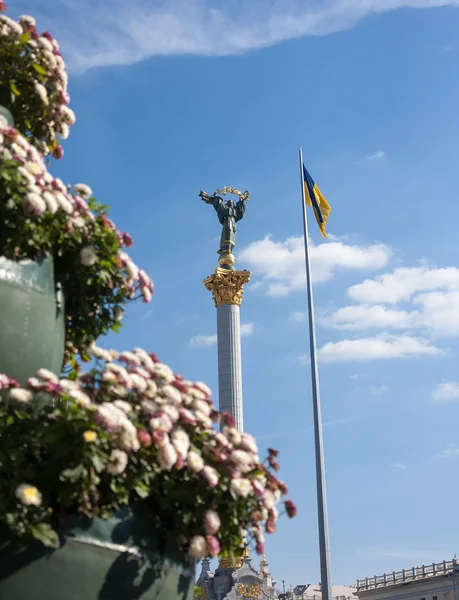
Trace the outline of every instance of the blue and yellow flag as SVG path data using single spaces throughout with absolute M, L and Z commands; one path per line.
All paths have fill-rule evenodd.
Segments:
M 330 212 L 330 206 L 320 191 L 317 185 L 308 172 L 303 164 L 304 187 L 305 197 L 305 201 L 307 205 L 313 207 L 315 216 L 321 232 L 322 236 L 326 238 L 325 228 Z

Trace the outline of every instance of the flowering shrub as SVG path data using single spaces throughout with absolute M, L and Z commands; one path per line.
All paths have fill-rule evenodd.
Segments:
M 88 186 L 82 184 L 76 185 L 71 193 L 61 180 L 50 175 L 39 152 L 15 128 L 8 126 L 4 117 L 0 118 L 0 254 L 12 260 L 28 259 L 37 260 L 47 253 L 54 257 L 55 278 L 63 287 L 66 303 L 66 338 L 68 350 L 80 352 L 101 335 L 112 329 L 116 330 L 122 317 L 124 305 L 138 294 L 147 302 L 151 300 L 153 288 L 152 282 L 145 272 L 139 269 L 122 249 L 133 244 L 130 236 L 120 232 L 106 214 L 106 208 L 96 203 Z
M 70 126 L 75 123 L 75 115 L 68 106 L 70 99 L 67 89 L 68 79 L 65 64 L 60 53 L 57 41 L 47 32 L 37 33 L 35 20 L 29 16 L 21 16 L 17 22 L 0 13 L 0 56 L 2 67 L 0 75 L 0 104 L 9 109 L 14 117 L 17 128 L 24 134 L 45 154 L 52 153 L 55 158 L 61 158 L 63 151 L 56 137 L 64 139 L 68 138 Z M 4 3 L 0 1 L 0 12 L 4 12 L 5 8 Z
M 43 369 L 22 389 L 6 376 L 0 375 L 1 396 L 0 415 L 0 521 L 18 536 L 37 538 L 47 545 L 58 546 L 58 517 L 73 512 L 83 517 L 108 516 L 123 506 L 143 501 L 160 520 L 166 532 L 175 536 L 178 546 L 196 559 L 244 547 L 244 530 L 258 553 L 264 553 L 264 533 L 275 532 L 278 515 L 277 504 L 288 489 L 273 473 L 279 469 L 276 459 L 277 453 L 272 449 L 266 465 L 260 462 L 255 441 L 249 434 L 240 434 L 234 427 L 230 415 L 220 415 L 214 408 L 206 385 L 187 381 L 142 349 L 126 352 L 107 351 L 93 346 L 89 353 L 97 360 L 93 369 L 72 379 L 60 379 Z M 40 406 L 34 399 L 41 391 L 63 401 Z M 286 501 L 285 508 L 288 516 L 294 516 L 297 510 L 291 501 Z M 221 420 L 223 430 L 217 433 L 212 426 Z

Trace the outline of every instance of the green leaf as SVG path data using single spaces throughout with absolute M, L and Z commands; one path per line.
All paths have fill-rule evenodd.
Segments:
M 134 488 L 139 497 L 143 499 L 147 498 L 149 496 L 150 492 L 149 488 L 145 485 L 143 485 L 139 483 Z
M 47 547 L 51 547 L 55 548 L 59 547 L 59 538 L 57 533 L 53 530 L 49 524 L 45 523 L 41 523 L 35 526 L 31 526 L 30 530 L 34 538 L 43 543 Z
M 10 82 L 10 88 L 14 95 L 15 94 L 16 96 L 20 96 L 20 93 L 14 82 Z
M 104 469 L 105 468 L 105 464 L 103 460 L 100 456 L 96 455 L 91 456 L 91 461 L 97 473 L 101 473 Z
M 32 66 L 38 73 L 42 75 L 46 75 L 47 73 L 46 69 L 42 66 L 36 63 L 33 63 Z
M 84 465 L 78 465 L 78 466 L 72 469 L 73 468 L 66 469 L 60 473 L 60 479 L 69 479 L 70 482 L 74 483 L 84 474 L 85 470 L 83 466 Z
M 27 42 L 29 40 L 30 36 L 30 32 L 24 32 L 24 33 L 20 35 L 19 40 L 21 44 L 23 44 Z

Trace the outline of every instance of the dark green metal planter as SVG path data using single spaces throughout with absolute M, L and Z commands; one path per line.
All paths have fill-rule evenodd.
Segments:
M 40 368 L 46 368 L 58 374 L 62 367 L 65 341 L 64 302 L 63 294 L 55 286 L 53 258 L 49 256 L 37 262 L 26 260 L 15 262 L 0 256 L 0 373 L 5 373 L 22 384 Z
M 194 595 L 195 563 L 186 556 L 171 549 L 150 516 L 144 512 L 125 509 L 109 520 L 70 518 L 63 534 L 63 545 L 57 550 L 48 549 L 37 542 L 27 544 L 0 536 L 0 600 L 192 600 Z

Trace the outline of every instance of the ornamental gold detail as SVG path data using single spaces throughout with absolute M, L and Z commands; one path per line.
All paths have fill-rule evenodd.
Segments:
M 261 586 L 257 584 L 248 584 L 240 583 L 236 588 L 236 594 L 244 598 L 244 599 L 249 598 L 258 598 L 261 593 Z
M 243 286 L 250 281 L 251 275 L 251 271 L 233 271 L 216 267 L 214 274 L 204 280 L 204 284 L 207 290 L 211 291 L 213 299 L 217 308 L 224 305 L 233 304 L 240 306 L 243 298 Z
M 195 598 L 197 600 L 205 600 L 207 597 L 207 589 L 204 587 L 198 587 L 196 591 Z

